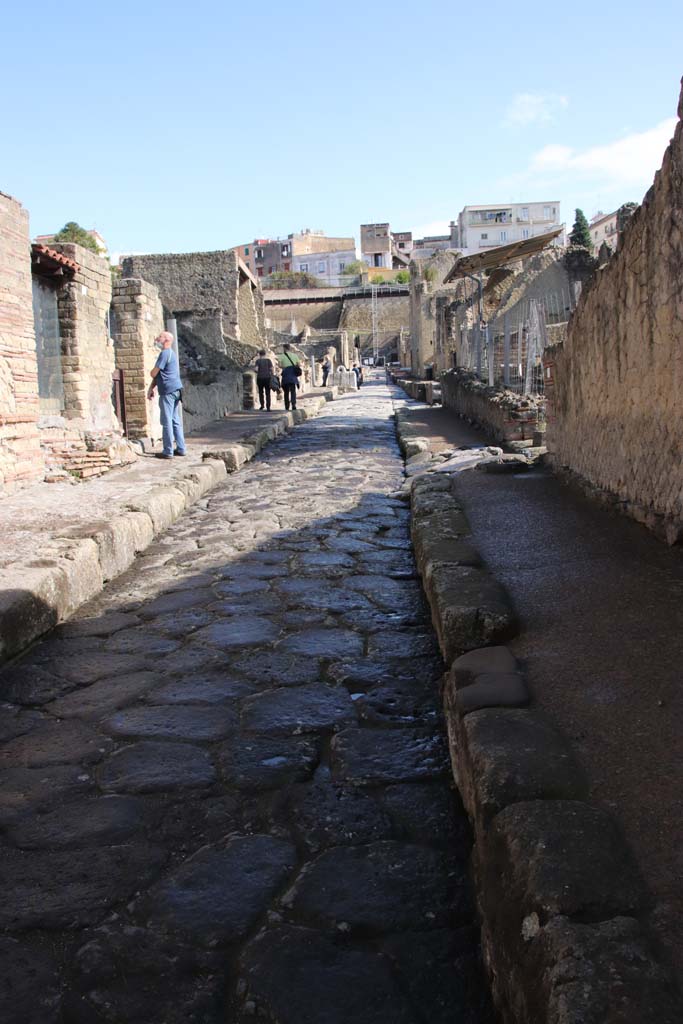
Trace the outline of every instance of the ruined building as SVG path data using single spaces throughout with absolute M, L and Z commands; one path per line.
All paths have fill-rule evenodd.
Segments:
M 149 301 L 156 302 L 156 317 L 161 323 L 173 317 L 177 323 L 181 372 L 186 388 L 183 402 L 187 425 L 192 429 L 251 404 L 253 398 L 251 380 L 244 378 L 243 371 L 254 359 L 258 349 L 266 343 L 265 312 L 262 292 L 255 278 L 233 250 L 210 252 L 134 256 L 123 259 L 121 288 L 136 290 Z
M 115 399 L 115 351 L 109 328 L 109 313 L 112 291 L 109 262 L 74 244 L 30 245 L 28 213 L 14 198 L 0 193 L 0 493 L 8 493 L 26 484 L 68 472 L 83 479 L 136 458 L 124 437 Z

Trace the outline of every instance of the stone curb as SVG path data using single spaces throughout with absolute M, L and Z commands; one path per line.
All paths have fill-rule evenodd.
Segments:
M 106 583 L 128 568 L 138 554 L 144 550 L 187 509 L 257 454 L 271 440 L 318 414 L 328 401 L 328 396 L 302 398 L 302 406 L 294 412 L 285 413 L 273 420 L 267 427 L 247 436 L 242 443 L 205 451 L 202 456 L 203 462 L 180 472 L 177 477 L 165 484 L 153 486 L 135 502 L 128 504 L 123 511 L 106 521 L 89 525 L 51 539 L 49 554 L 17 573 L 15 587 L 0 592 L 0 664 L 18 655 L 40 636 L 75 612 L 77 608 L 100 592 Z
M 675 985 L 653 952 L 639 918 L 646 906 L 646 893 L 630 851 L 609 814 L 587 802 L 588 783 L 566 740 L 540 710 L 533 708 L 526 682 L 512 653 L 500 643 L 518 633 L 518 625 L 507 595 L 482 566 L 451 474 L 428 474 L 410 479 L 411 530 L 416 560 L 447 669 L 442 690 L 453 774 L 474 830 L 473 871 L 482 925 L 482 945 L 495 1003 L 504 1024 L 669 1024 L 683 1019 Z M 397 414 L 398 438 L 405 453 L 416 438 L 401 438 L 401 416 Z

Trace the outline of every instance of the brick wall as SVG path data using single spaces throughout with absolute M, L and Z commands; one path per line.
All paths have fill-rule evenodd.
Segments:
M 129 278 L 121 280 L 114 285 L 112 300 L 116 367 L 123 372 L 128 437 L 133 439 L 142 438 L 160 439 L 161 435 L 158 401 L 148 401 L 146 395 L 151 380 L 150 372 L 156 361 L 158 354 L 153 341 L 164 328 L 163 311 L 157 290 L 154 286 L 140 279 Z
M 42 478 L 43 466 L 37 423 L 39 412 L 38 383 L 32 303 L 32 286 L 28 212 L 15 200 L 0 192 L 0 494 L 10 493 L 21 486 Z
M 70 420 L 76 420 L 83 431 L 102 432 L 119 431 L 112 401 L 112 375 L 115 369 L 114 348 L 108 329 L 108 316 L 112 294 L 111 271 L 107 260 L 74 243 L 55 243 L 51 247 L 73 260 L 80 266 L 73 279 L 64 285 L 58 296 L 59 325 L 61 338 L 64 393 L 64 416 Z
M 597 273 L 593 285 L 584 290 L 568 328 L 566 341 L 547 352 L 546 381 L 550 380 L 547 443 L 553 465 L 571 472 L 673 543 L 683 536 L 683 263 L 683 126 L 680 120 L 651 190 L 626 226 L 617 254 Z M 683 92 L 679 106 L 679 119 L 683 114 Z

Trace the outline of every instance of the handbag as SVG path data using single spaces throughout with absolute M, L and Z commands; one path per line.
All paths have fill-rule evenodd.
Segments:
M 281 389 L 281 383 L 279 377 L 276 375 L 272 375 L 270 379 L 270 388 L 272 391 L 279 392 Z
M 294 369 L 295 376 L 300 377 L 303 371 L 301 367 L 298 363 L 294 363 L 288 353 L 285 353 L 290 363 Z

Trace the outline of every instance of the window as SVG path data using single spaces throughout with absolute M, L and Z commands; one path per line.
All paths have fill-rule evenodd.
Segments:
M 521 214 L 521 219 L 525 221 L 529 221 L 529 208 L 527 207 L 522 207 Z
M 283 265 L 284 272 L 285 271 L 289 271 L 290 269 L 290 264 L 289 262 L 285 262 Z
M 268 269 L 268 273 L 271 274 L 273 273 L 275 268 L 272 266 L 271 265 Z
M 500 234 L 500 241 L 502 242 L 507 240 L 507 231 L 501 231 Z
M 551 218 L 550 206 L 544 206 L 543 211 L 543 219 L 546 220 L 550 220 Z
M 248 247 L 244 247 L 244 255 L 247 256 L 249 255 L 249 247 L 247 246 Z
M 263 250 L 257 248 L 254 254 L 256 259 L 258 260 L 262 260 L 263 258 Z
M 284 257 L 288 257 L 289 255 L 289 246 L 284 244 L 281 248 L 281 256 Z
M 299 268 L 300 272 L 305 273 L 309 272 L 309 267 L 308 263 L 301 263 Z
M 487 240 L 488 238 L 488 233 L 481 233 L 481 239 L 483 240 Z
M 345 262 L 340 262 L 339 265 L 339 272 L 341 275 L 344 271 L 346 266 Z
M 398 244 L 398 248 L 400 249 L 404 249 L 405 247 L 405 243 L 403 242 L 399 242 Z
M 263 269 L 262 267 L 258 267 L 257 270 L 257 275 L 260 277 L 264 276 L 263 275 Z
M 523 230 L 522 228 L 522 237 L 523 239 L 527 239 L 530 237 L 530 233 L 528 228 L 524 228 Z
M 318 273 L 325 273 L 326 271 L 326 263 L 323 261 L 319 261 L 318 264 Z

